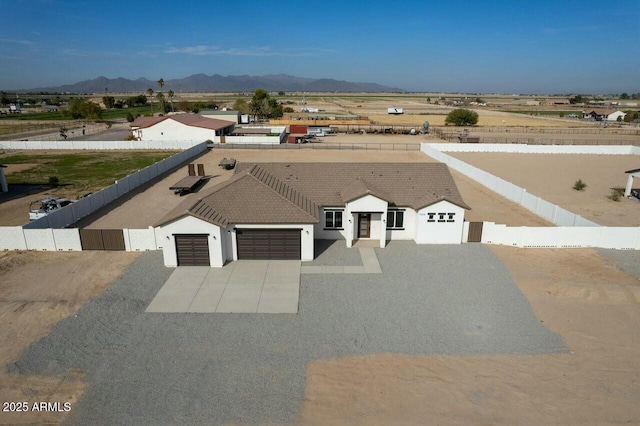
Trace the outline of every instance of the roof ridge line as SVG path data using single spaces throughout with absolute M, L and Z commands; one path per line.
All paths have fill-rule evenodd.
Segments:
M 303 202 L 307 200 L 316 211 L 319 205 L 301 192 L 293 188 L 289 185 L 270 173 L 268 171 L 254 163 L 249 173 L 249 175 L 276 194 L 303 212 L 316 218 L 317 212 L 311 213 L 302 206 L 307 203 Z M 285 189 L 291 192 L 292 197 L 298 196 L 301 200 L 301 205 L 284 196 L 280 191 L 276 190 L 270 185 L 265 182 L 264 179 L 258 178 L 253 171 L 257 172 L 261 171 L 265 176 L 271 178 L 275 183 L 276 186 L 279 182 L 283 187 Z

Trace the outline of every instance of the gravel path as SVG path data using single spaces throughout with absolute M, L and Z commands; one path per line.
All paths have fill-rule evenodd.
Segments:
M 484 354 L 543 354 L 568 352 L 561 338 L 541 325 L 505 268 L 487 248 L 481 245 L 441 246 L 417 246 L 412 242 L 392 242 L 386 249 L 376 249 L 383 274 L 327 275 L 302 275 L 299 315 L 217 314 L 145 314 L 144 309 L 172 271 L 163 267 L 161 252 L 145 253 L 100 297 L 87 303 L 76 316 L 65 319 L 56 325 L 50 334 L 28 348 L 14 365 L 13 370 L 26 373 L 45 374 L 77 368 L 87 372 L 88 389 L 73 410 L 69 424 L 135 424 L 139 425 L 248 423 L 253 424 L 294 422 L 305 391 L 305 368 L 309 361 L 322 358 L 367 355 L 378 353 L 479 355 Z
M 602 249 L 598 248 L 597 251 L 600 256 L 615 263 L 620 268 L 627 273 L 633 275 L 640 275 L 640 251 L 636 250 L 624 250 Z

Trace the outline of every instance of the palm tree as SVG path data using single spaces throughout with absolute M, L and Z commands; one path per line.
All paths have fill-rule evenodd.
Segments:
M 162 92 L 158 92 L 156 95 L 156 99 L 158 100 L 161 105 L 162 111 L 161 115 L 164 115 L 164 104 L 165 98 L 163 93 Z
M 146 92 L 150 99 L 151 109 L 151 114 L 153 117 L 153 105 L 152 101 L 154 90 L 150 88 L 148 88 Z
M 168 96 L 170 100 L 171 106 L 171 112 L 173 112 L 174 108 L 173 109 L 173 104 L 172 100 L 175 95 L 172 89 L 168 91 Z
M 164 102 L 164 94 L 162 97 L 158 96 L 156 97 L 160 100 L 161 98 L 161 114 L 163 114 L 165 113 Z M 156 82 L 162 91 L 163 86 L 164 88 L 165 83 L 163 78 L 161 78 Z M 158 92 L 161 94 L 162 94 L 162 92 Z

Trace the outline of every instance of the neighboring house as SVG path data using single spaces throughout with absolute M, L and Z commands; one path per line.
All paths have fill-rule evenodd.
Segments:
M 184 113 L 174 115 L 147 117 L 138 117 L 130 126 L 133 136 L 142 141 L 172 141 L 176 140 L 187 141 L 197 141 L 201 142 L 209 140 L 217 143 L 220 142 L 220 137 L 231 133 L 235 127 L 235 122 L 203 117 L 197 114 Z
M 605 120 L 610 121 L 617 121 L 618 117 L 622 117 L 621 119 L 622 121 L 627 114 L 619 110 L 614 112 L 609 113 L 609 110 L 602 108 L 598 108 L 592 110 L 588 112 L 584 112 L 583 115 L 584 118 L 591 119 L 597 121 L 601 121 Z
M 390 240 L 413 240 L 419 244 L 461 244 L 465 210 L 470 208 L 464 202 L 446 165 L 441 163 L 263 163 L 259 164 L 238 164 L 233 178 L 208 190 L 197 199 L 186 200 L 157 223 L 159 238 L 167 243 L 163 248 L 165 266 L 208 265 L 221 268 L 227 261 L 241 259 L 298 259 L 307 261 L 314 259 L 314 239 L 343 240 L 348 248 L 357 240 L 373 240 L 382 248 Z

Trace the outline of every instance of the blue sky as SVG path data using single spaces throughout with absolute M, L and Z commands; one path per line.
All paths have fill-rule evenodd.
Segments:
M 182 78 L 193 74 L 256 75 L 284 73 L 304 77 L 380 83 L 412 91 L 443 91 L 496 93 L 640 93 L 640 0 L 578 1 L 569 0 L 507 1 L 235 1 L 129 1 L 0 0 L 0 89 L 20 89 L 68 84 L 101 76 L 112 78 Z

